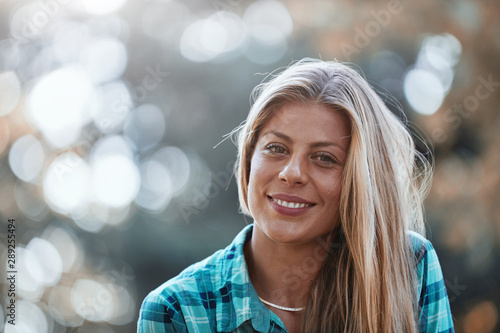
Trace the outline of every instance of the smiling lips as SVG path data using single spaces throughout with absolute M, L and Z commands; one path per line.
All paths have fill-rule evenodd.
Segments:
M 311 206 L 311 204 L 299 203 L 289 202 L 282 200 L 278 200 L 280 199 L 273 198 L 273 201 L 277 203 L 279 205 L 283 207 L 292 208 L 302 208 Z
M 314 206 L 315 204 L 308 201 L 297 196 L 293 196 L 284 194 L 277 194 L 273 196 L 268 196 L 271 205 L 277 213 L 284 215 L 289 215 L 294 216 L 302 214 L 306 212 Z

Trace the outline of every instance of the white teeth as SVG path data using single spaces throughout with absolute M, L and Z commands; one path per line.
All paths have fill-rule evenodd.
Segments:
M 273 201 L 277 203 L 278 205 L 289 208 L 302 208 L 310 206 L 310 204 L 288 202 L 273 198 Z

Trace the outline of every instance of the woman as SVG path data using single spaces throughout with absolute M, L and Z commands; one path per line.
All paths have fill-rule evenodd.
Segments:
M 306 59 L 296 63 L 256 88 L 256 98 L 245 123 L 234 132 L 238 137 L 238 161 L 235 169 L 242 212 L 254 218 L 254 224 L 246 227 L 227 248 L 192 266 L 148 295 L 142 306 L 138 327 L 139 332 L 445 332 L 453 332 L 453 325 L 446 291 L 438 259 L 430 242 L 420 235 L 424 232 L 422 201 L 430 181 L 430 168 L 426 160 L 416 151 L 411 137 L 404 125 L 393 115 L 363 78 L 354 70 L 340 63 Z

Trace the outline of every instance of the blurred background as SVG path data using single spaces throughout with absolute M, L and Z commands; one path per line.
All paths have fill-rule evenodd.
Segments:
M 435 177 L 426 205 L 428 237 L 433 243 L 441 261 L 457 332 L 500 332 L 499 316 L 500 296 L 499 242 L 500 238 L 500 115 L 500 3 L 490 0 L 423 1 L 271 0 L 155 1 L 97 0 L 0 1 L 0 247 L 0 281 L 6 282 L 7 219 L 16 219 L 17 309 L 16 326 L 5 325 L 8 284 L 1 284 L 0 332 L 135 332 L 140 304 L 147 293 L 191 264 L 226 246 L 250 220 L 238 213 L 237 191 L 232 172 L 236 147 L 223 136 L 242 122 L 248 113 L 250 91 L 271 71 L 304 57 L 354 62 L 394 111 L 400 103 L 413 129 L 425 137 L 418 147 L 432 146 L 435 157 Z

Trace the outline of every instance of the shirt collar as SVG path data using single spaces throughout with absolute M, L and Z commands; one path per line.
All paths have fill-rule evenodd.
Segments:
M 225 249 L 221 258 L 221 265 L 222 275 L 217 288 L 222 290 L 231 288 L 232 300 L 230 308 L 222 302 L 217 302 L 217 331 L 230 332 L 235 330 L 245 322 L 251 320 L 254 330 L 261 332 L 270 332 L 271 320 L 283 328 L 285 327 L 279 317 L 265 306 L 259 299 L 257 294 L 250 280 L 244 254 L 244 244 L 251 239 L 252 235 L 253 225 L 251 224 L 245 227 L 235 238 L 231 244 Z M 233 313 L 227 313 L 228 310 Z

